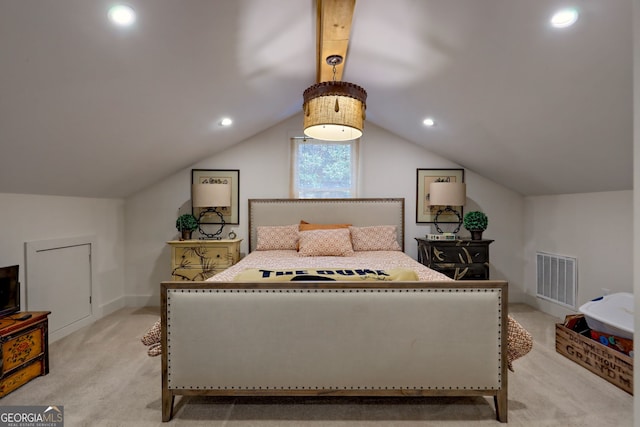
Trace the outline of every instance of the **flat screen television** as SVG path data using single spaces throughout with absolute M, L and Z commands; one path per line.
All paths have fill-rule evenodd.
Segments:
M 15 266 L 0 267 L 0 316 L 6 316 L 20 311 L 20 296 L 19 273 L 19 265 L 13 265 Z

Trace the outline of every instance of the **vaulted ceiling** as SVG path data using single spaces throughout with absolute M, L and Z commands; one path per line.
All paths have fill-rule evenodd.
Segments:
M 116 28 L 106 19 L 111 0 L 0 0 L 0 192 L 99 197 L 126 197 L 168 175 L 262 131 L 301 111 L 303 90 L 317 81 L 316 2 L 307 0 L 126 0 L 137 11 L 137 22 L 130 28 Z M 575 26 L 558 31 L 547 23 L 554 10 L 573 2 L 564 0 L 513 1 L 509 0 L 357 0 L 355 8 L 343 78 L 368 90 L 367 120 L 527 196 L 632 189 L 632 0 L 574 0 L 581 14 Z M 226 128 L 217 125 L 224 115 L 234 118 L 234 126 Z M 427 115 L 435 118 L 436 126 L 428 128 L 421 123 Z

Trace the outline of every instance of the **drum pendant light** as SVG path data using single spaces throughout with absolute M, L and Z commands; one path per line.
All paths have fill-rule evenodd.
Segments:
M 363 88 L 352 83 L 335 80 L 336 66 L 342 63 L 343 58 L 339 55 L 332 55 L 326 58 L 327 65 L 333 66 L 334 80 L 315 84 L 305 90 L 303 94 L 304 130 L 305 135 L 315 139 L 331 141 L 344 141 L 351 140 L 361 137 L 365 118 L 366 102 L 367 93 Z

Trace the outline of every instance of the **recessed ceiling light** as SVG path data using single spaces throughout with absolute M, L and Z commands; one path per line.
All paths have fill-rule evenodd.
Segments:
M 229 118 L 223 118 L 220 122 L 220 126 L 229 126 L 234 122 Z
M 432 127 L 435 126 L 435 122 L 433 118 L 429 117 L 423 121 L 423 124 L 428 127 Z
M 129 26 L 133 24 L 136 20 L 136 14 L 133 8 L 127 5 L 116 5 L 110 8 L 108 12 L 108 15 L 111 21 L 117 25 L 122 26 Z
M 577 20 L 579 15 L 577 9 L 573 8 L 568 8 L 557 11 L 551 18 L 550 22 L 553 27 L 558 28 L 565 28 L 570 26 L 574 24 Z

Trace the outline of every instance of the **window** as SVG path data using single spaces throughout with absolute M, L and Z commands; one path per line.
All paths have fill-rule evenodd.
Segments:
M 316 140 L 308 138 L 291 138 L 292 149 L 291 162 L 291 187 L 290 196 L 294 198 L 351 198 L 356 197 L 358 162 L 358 140 L 333 142 Z

